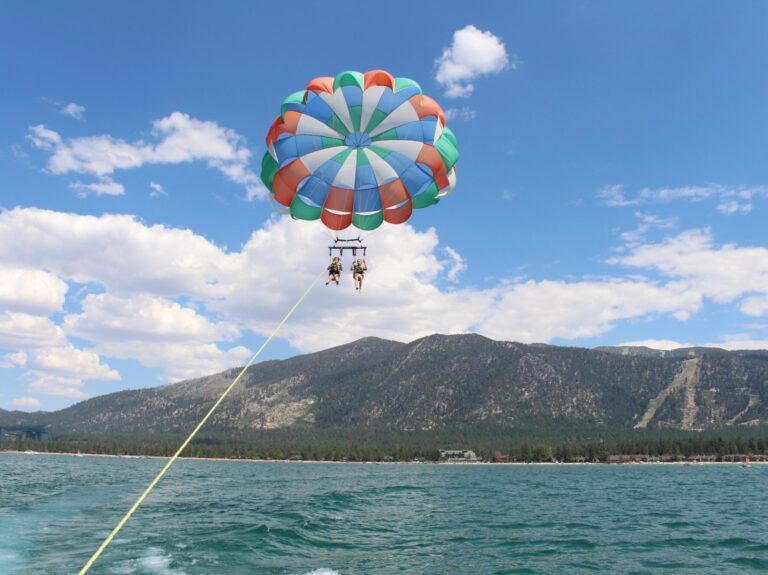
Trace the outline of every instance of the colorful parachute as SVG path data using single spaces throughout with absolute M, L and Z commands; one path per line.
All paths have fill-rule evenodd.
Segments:
M 329 229 L 340 230 L 352 225 L 363 230 L 374 230 L 384 221 L 394 224 L 406 222 L 414 209 L 430 206 L 449 193 L 455 184 L 455 164 L 459 156 L 455 136 L 446 126 L 445 116 L 438 103 L 423 94 L 419 85 L 408 78 L 395 78 L 385 71 L 376 70 L 363 73 L 348 70 L 335 77 L 319 77 L 310 82 L 306 90 L 294 93 L 283 101 L 280 114 L 269 129 L 266 140 L 268 150 L 263 157 L 261 178 L 279 204 L 290 208 L 293 218 L 308 220 L 320 219 Z

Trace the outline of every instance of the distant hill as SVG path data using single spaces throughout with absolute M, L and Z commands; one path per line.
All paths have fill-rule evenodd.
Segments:
M 375 338 L 366 338 L 321 352 L 254 365 L 205 428 L 217 431 L 289 430 L 379 428 L 404 432 L 429 430 L 486 428 L 517 429 L 574 426 L 599 426 L 628 429 L 637 428 L 707 429 L 718 427 L 768 424 L 768 351 L 729 352 L 721 349 L 699 348 L 664 351 L 630 347 L 587 349 L 495 341 L 478 335 L 432 335 L 407 344 Z M 0 411 L 0 425 L 45 424 L 57 436 L 99 435 L 160 437 L 189 431 L 240 369 L 236 368 L 215 375 L 159 387 L 118 392 L 90 399 L 54 413 L 29 413 Z

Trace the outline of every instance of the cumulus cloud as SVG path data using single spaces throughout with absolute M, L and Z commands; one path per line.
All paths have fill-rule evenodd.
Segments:
M 123 298 L 105 294 L 90 294 L 82 301 L 82 313 L 66 315 L 63 324 L 64 333 L 94 342 L 96 351 L 105 356 L 126 359 L 135 359 L 147 367 L 158 367 L 164 369 L 169 380 L 176 380 L 219 371 L 244 363 L 251 355 L 251 351 L 240 345 L 227 350 L 222 349 L 214 342 L 231 341 L 241 334 L 235 325 L 225 322 L 213 322 L 192 309 L 169 299 L 146 295 L 139 295 Z
M 474 82 L 477 78 L 498 73 L 510 66 L 510 59 L 503 41 L 489 31 L 482 31 L 471 24 L 453 33 L 453 42 L 450 46 L 444 49 L 442 55 L 436 61 L 436 81 L 446 88 L 445 96 L 451 98 L 463 98 L 471 96 L 474 90 Z M 516 68 L 518 64 L 513 60 L 511 67 Z
M 658 204 L 678 201 L 699 202 L 714 199 L 718 201 L 716 209 L 725 215 L 742 214 L 747 214 L 751 212 L 754 206 L 754 200 L 760 198 L 768 198 L 768 186 L 730 186 L 718 184 L 712 184 L 704 186 L 663 187 L 659 188 L 644 188 L 633 194 L 628 193 L 622 184 L 611 184 L 598 189 L 596 196 L 606 205 L 614 207 L 621 207 L 645 204 Z
M 0 213 L 0 265 L 11 267 L 32 267 L 49 271 L 61 277 L 85 284 L 93 282 L 103 285 L 113 294 L 130 293 L 148 293 L 174 296 L 185 294 L 199 298 L 216 298 L 222 291 L 221 279 L 230 275 L 235 263 L 219 247 L 189 230 L 146 225 L 127 215 L 86 216 L 32 208 L 20 208 Z
M 23 396 L 11 400 L 10 404 L 15 407 L 28 408 L 32 408 L 39 407 L 43 404 L 39 399 L 32 397 L 27 396 Z
M 24 378 L 29 382 L 29 391 L 53 395 L 77 398 L 88 397 L 82 388 L 87 380 L 110 381 L 120 381 L 119 373 L 102 362 L 99 356 L 94 351 L 77 349 L 64 339 L 59 327 L 54 327 L 61 336 L 55 341 L 47 341 L 44 334 L 40 334 L 36 341 L 11 336 L 10 340 L 0 340 L 0 347 L 20 347 L 28 350 L 6 354 L 0 368 L 21 367 L 26 370 Z M 36 318 L 42 322 L 49 318 Z
M 67 343 L 63 330 L 49 318 L 36 315 L 4 311 L 0 313 L 0 348 L 18 350 L 22 350 L 40 347 L 56 347 Z
M 765 295 L 748 297 L 741 302 L 740 308 L 743 313 L 752 316 L 759 317 L 768 315 L 768 294 Z
M 84 106 L 74 103 L 69 103 L 62 106 L 59 110 L 60 114 L 70 117 L 77 120 L 83 120 L 86 109 Z
M 200 161 L 219 171 L 228 179 L 244 187 L 248 198 L 264 197 L 267 192 L 257 175 L 250 168 L 251 152 L 246 145 L 245 139 L 233 130 L 219 126 L 216 122 L 199 120 L 181 112 L 174 112 L 168 116 L 152 122 L 152 142 L 140 140 L 130 142 L 108 135 L 100 135 L 66 139 L 56 132 L 43 125 L 30 126 L 28 138 L 36 148 L 51 152 L 47 165 L 48 170 L 55 174 L 79 173 L 95 176 L 100 180 L 93 184 L 77 184 L 82 189 L 115 195 L 124 191 L 110 179 L 116 171 L 136 168 L 148 164 L 175 164 L 196 161 Z
M 120 379 L 119 373 L 102 363 L 98 355 L 92 351 L 78 349 L 70 345 L 65 345 L 60 347 L 37 349 L 31 351 L 26 358 L 25 367 L 32 370 L 63 377 L 84 380 L 116 381 Z
M 74 399 L 84 399 L 88 398 L 88 394 L 82 389 L 83 382 L 80 378 L 74 377 L 68 377 L 37 371 L 31 371 L 26 374 L 25 379 L 29 382 L 28 389 L 31 392 Z
M 24 351 L 19 351 L 19 352 L 4 354 L 0 360 L 0 367 L 2 368 L 25 367 L 27 359 L 27 355 Z
M 636 246 L 625 256 L 612 258 L 611 262 L 633 267 L 658 270 L 664 275 L 684 281 L 696 291 L 721 303 L 726 303 L 753 292 L 768 294 L 768 248 L 758 247 L 740 247 L 735 244 L 715 245 L 710 229 L 694 229 L 686 231 L 657 243 L 649 243 Z
M 481 332 L 495 338 L 529 342 L 545 342 L 555 338 L 571 339 L 597 336 L 610 330 L 618 320 L 682 311 L 695 312 L 702 306 L 701 295 L 680 283 L 658 284 L 644 280 L 605 278 L 598 280 L 572 282 L 556 281 L 529 281 L 512 285 L 504 289 L 497 289 L 497 301 L 478 325 Z
M 68 286 L 65 282 L 56 276 L 44 270 L 14 267 L 0 267 L 0 308 L 9 312 L 20 312 L 33 314 L 46 315 L 58 311 L 63 307 Z
M 168 380 L 197 376 L 242 364 L 251 352 L 237 342 L 245 329 L 266 336 L 312 280 L 323 274 L 326 263 L 319 249 L 328 239 L 321 225 L 282 218 L 270 220 L 237 251 L 229 251 L 188 230 L 148 225 L 126 215 L 87 216 L 29 208 L 0 212 L 0 270 L 25 269 L 51 275 L 59 290 L 30 310 L 50 317 L 11 311 L 0 314 L 0 347 L 10 352 L 25 351 L 24 365 L 36 390 L 75 396 L 82 392 L 82 376 L 112 380 L 116 375 L 101 358 L 133 359 L 146 366 L 161 369 Z M 610 263 L 662 274 L 659 280 L 622 275 L 564 281 L 503 279 L 488 288 L 442 288 L 444 280 L 455 281 L 467 266 L 457 250 L 441 245 L 435 229 L 420 232 L 407 225 L 387 226 L 369 238 L 369 270 L 361 296 L 351 290 L 349 270 L 345 269 L 341 286 L 317 287 L 280 333 L 302 353 L 372 335 L 403 341 L 434 333 L 480 332 L 493 338 L 529 342 L 598 336 L 624 320 L 664 315 L 684 321 L 700 310 L 705 298 L 726 301 L 768 294 L 768 249 L 715 244 L 709 230 L 689 230 L 658 243 L 636 243 Z M 71 303 L 80 306 L 60 320 L 55 313 L 64 289 L 55 279 L 92 285 L 99 290 Z M 672 223 L 640 212 L 641 224 L 665 229 Z M 758 315 L 760 300 L 742 301 L 742 310 Z M 67 336 L 86 342 L 88 349 L 73 351 Z M 65 362 L 78 366 L 77 373 L 60 369 Z
M 69 314 L 63 324 L 65 332 L 92 342 L 105 357 L 138 357 L 147 365 L 163 364 L 160 342 L 168 343 L 166 357 L 176 357 L 175 345 L 208 345 L 233 340 L 243 327 L 266 335 L 308 282 L 322 271 L 316 247 L 328 239 L 322 227 L 286 219 L 272 221 L 253 234 L 240 251 L 228 252 L 190 231 L 143 224 L 130 216 L 106 215 L 99 217 L 60 213 L 29 208 L 0 213 L 0 263 L 11 266 L 22 262 L 78 282 L 103 286 L 105 293 L 85 296 L 80 313 Z M 372 334 L 404 340 L 435 332 L 458 333 L 476 329 L 497 338 L 536 341 L 601 333 L 620 319 L 651 313 L 694 312 L 701 303 L 697 295 L 686 294 L 678 284 L 658 285 L 646 281 L 605 279 L 601 281 L 504 283 L 485 290 L 463 289 L 440 290 L 435 282 L 441 277 L 454 281 L 467 265 L 456 250 L 441 247 L 435 230 L 419 232 L 407 225 L 390 227 L 368 239 L 372 255 L 363 297 L 352 298 L 346 289 L 317 290 L 282 333 L 299 349 L 306 352 Z M 172 300 L 191 297 L 197 308 Z M 211 352 L 228 361 L 225 349 Z M 207 318 L 211 313 L 224 318 L 218 322 Z M 331 330 L 316 327 L 333 326 Z

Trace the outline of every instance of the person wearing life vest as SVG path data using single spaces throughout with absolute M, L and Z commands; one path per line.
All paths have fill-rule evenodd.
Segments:
M 328 272 L 328 278 L 325 284 L 327 286 L 331 281 L 335 281 L 338 286 L 342 270 L 342 264 L 340 259 L 338 256 L 334 256 L 331 261 L 327 268 Z
M 352 272 L 355 285 L 355 289 L 360 293 L 362 289 L 362 285 L 364 277 L 364 273 L 368 270 L 364 259 L 356 259 L 350 268 Z

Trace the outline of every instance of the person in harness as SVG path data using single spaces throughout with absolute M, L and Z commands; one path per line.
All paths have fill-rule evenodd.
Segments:
M 339 285 L 340 276 L 342 271 L 342 264 L 340 259 L 338 256 L 334 256 L 331 261 L 327 268 L 328 272 L 328 278 L 325 284 L 327 286 L 331 281 L 335 281 L 336 284 Z
M 362 289 L 362 285 L 364 277 L 365 272 L 367 271 L 367 267 L 364 259 L 358 259 L 353 262 L 351 268 L 355 285 L 355 289 L 360 293 Z

